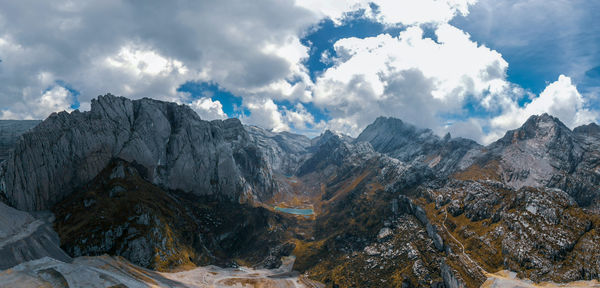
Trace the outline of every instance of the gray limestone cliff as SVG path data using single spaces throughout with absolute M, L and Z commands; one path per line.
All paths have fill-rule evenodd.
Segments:
M 259 148 L 265 156 L 266 160 L 273 171 L 285 175 L 293 175 L 304 161 L 310 156 L 309 149 L 311 145 L 311 141 L 307 136 L 284 132 L 274 133 L 255 126 L 244 126 L 248 133 L 253 144 Z
M 34 127 L 42 121 L 36 120 L 0 120 L 0 162 L 4 161 L 8 156 L 10 151 L 17 141 L 21 135 Z
M 199 195 L 212 195 L 236 201 L 243 201 L 268 197 L 274 189 L 270 168 L 260 149 L 255 145 L 238 119 L 204 121 L 188 106 L 148 99 L 132 100 L 108 94 L 93 100 L 90 112 L 55 113 L 29 132 L 24 134 L 15 145 L 14 150 L 0 168 L 0 186 L 2 193 L 9 204 L 22 210 L 40 210 L 47 209 L 71 193 L 76 188 L 89 182 L 115 157 L 143 166 L 147 180 L 166 189 L 189 192 Z

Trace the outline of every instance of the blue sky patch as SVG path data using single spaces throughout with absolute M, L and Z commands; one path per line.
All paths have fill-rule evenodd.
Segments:
M 341 25 L 337 25 L 329 18 L 322 20 L 317 26 L 312 28 L 309 33 L 300 39 L 301 43 L 310 48 L 309 57 L 304 64 L 307 68 L 313 81 L 324 71 L 328 68 L 332 67 L 334 63 L 321 61 L 323 53 L 327 53 L 331 57 L 335 57 L 336 53 L 333 46 L 340 39 L 353 37 L 360 38 L 374 37 L 383 33 L 387 33 L 393 36 L 397 36 L 405 27 L 387 27 L 383 24 L 374 21 L 364 16 L 364 10 L 359 10 L 351 13 L 347 13 L 342 21 Z
M 423 38 L 428 38 L 439 44 L 437 36 L 435 32 L 436 32 L 437 27 L 434 26 L 436 25 L 430 24 L 422 24 L 424 25 L 420 25 L 420 27 L 423 31 Z
M 317 107 L 311 102 L 307 103 L 303 103 L 301 102 L 304 108 L 312 114 L 316 123 L 317 123 L 323 120 L 324 121 L 328 121 L 332 118 L 328 115 L 328 111 L 326 110 L 321 109 Z M 287 100 L 279 101 L 275 101 L 274 99 L 274 103 L 279 107 L 283 107 L 289 110 L 296 111 L 295 107 L 296 103 L 293 103 Z
M 552 17 L 559 17 L 563 11 L 556 11 L 552 10 L 553 5 L 546 5 L 542 2 L 536 3 L 532 1 L 522 5 L 517 5 L 515 1 L 496 3 L 492 1 L 483 1 L 470 7 L 470 12 L 466 17 L 457 16 L 449 23 L 470 34 L 472 40 L 485 45 L 491 49 L 498 51 L 509 64 L 506 79 L 536 94 L 541 93 L 549 83 L 555 82 L 561 74 L 572 78 L 573 82 L 581 93 L 598 88 L 599 82 L 591 81 L 592 77 L 583 69 L 600 65 L 600 55 L 597 51 L 600 47 L 600 25 L 597 25 L 597 12 L 600 7 L 600 2 L 590 1 L 577 1 L 560 3 L 571 10 L 575 17 L 551 21 Z M 506 11 L 493 11 L 497 7 L 514 9 Z M 532 17 L 532 12 L 544 15 Z M 511 19 L 503 19 L 508 15 Z
M 63 88 L 67 90 L 69 93 L 71 97 L 71 103 L 70 108 L 73 109 L 79 109 L 80 105 L 78 98 L 80 94 L 80 92 L 74 88 L 69 84 L 62 80 L 56 80 L 54 85 L 52 85 L 46 88 L 42 93 L 43 94 L 57 87 L 58 86 Z
M 178 92 L 186 92 L 190 94 L 192 99 L 196 99 L 204 97 L 208 97 L 214 101 L 218 100 L 223 106 L 223 112 L 227 114 L 230 117 L 238 117 L 246 114 L 244 110 L 242 110 L 242 98 L 235 95 L 219 86 L 217 83 L 211 82 L 194 82 L 190 81 L 180 85 L 177 89 Z
M 600 79 L 600 66 L 598 66 L 589 70 L 585 73 L 587 77 L 591 78 L 595 78 Z

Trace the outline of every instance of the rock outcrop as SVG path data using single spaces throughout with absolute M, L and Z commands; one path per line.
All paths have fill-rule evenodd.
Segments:
M 0 163 L 9 157 L 9 153 L 12 149 L 14 145 L 22 134 L 26 132 L 40 123 L 42 121 L 36 120 L 0 120 Z
M 44 216 L 37 219 L 28 213 L 23 211 L 19 211 L 0 202 L 0 270 L 6 269 L 26 261 L 34 260 L 45 257 L 49 257 L 63 261 L 70 261 L 70 257 L 58 247 L 60 244 L 58 235 L 52 230 L 52 226 Z
M 120 159 L 112 161 L 94 180 L 75 192 L 71 196 L 56 204 L 53 210 L 56 216 L 55 227 L 60 236 L 61 247 L 73 257 L 92 255 L 96 256 L 105 254 L 122 256 L 136 265 L 161 271 L 168 271 L 182 267 L 214 264 L 231 266 L 231 259 L 252 259 L 251 261 L 259 262 L 268 256 L 270 248 L 281 244 L 279 233 L 275 231 L 271 233 L 267 231 L 280 225 L 274 215 L 263 208 L 221 200 L 213 196 L 203 196 L 164 190 L 142 178 L 139 170 L 144 168 Z
M 70 194 L 75 189 L 90 181 L 115 157 L 136 163 L 145 169 L 145 178 L 155 184 L 170 190 L 179 190 L 200 195 L 215 195 L 222 198 L 237 201 L 266 198 L 273 192 L 274 186 L 267 160 L 260 149 L 254 143 L 238 119 L 203 121 L 187 106 L 147 99 L 133 100 L 108 94 L 92 101 L 90 112 L 55 113 L 29 132 L 24 134 L 16 144 L 14 153 L 4 162 L 0 177 L 2 192 L 12 206 L 26 210 L 40 210 L 47 209 Z
M 431 186 L 423 190 L 423 198 L 433 201 L 425 205 L 430 222 L 445 226 L 440 232 L 451 251 L 459 256 L 469 255 L 470 259 L 454 262 L 454 266 L 462 266 L 464 271 L 485 269 L 490 272 L 506 269 L 518 272 L 519 276 L 538 281 L 552 281 L 563 282 L 596 279 L 600 274 L 597 264 L 600 260 L 600 248 L 597 241 L 598 235 L 596 228 L 600 220 L 597 214 L 587 213 L 564 191 L 553 188 L 542 188 L 524 187 L 516 189 L 502 183 L 488 180 L 472 181 L 452 180 L 440 187 Z M 464 273 L 463 277 L 470 277 L 474 273 Z

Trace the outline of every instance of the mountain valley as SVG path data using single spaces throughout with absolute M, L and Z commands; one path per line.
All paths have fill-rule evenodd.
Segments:
M 327 130 L 314 139 L 287 132 L 273 132 L 254 126 L 245 126 L 237 119 L 205 121 L 187 106 L 149 99 L 132 100 L 108 94 L 93 100 L 90 111 L 59 112 L 38 123 L 4 122 L 0 127 L 5 154 L 0 167 L 0 265 L 0 283 L 62 287 L 80 287 L 83 280 L 73 276 L 77 268 L 93 274 L 98 288 L 121 284 L 127 287 L 201 287 L 199 275 L 204 275 L 204 287 L 220 287 L 247 284 L 251 287 L 473 287 L 523 279 L 539 282 L 568 283 L 585 280 L 586 285 L 599 285 L 600 260 L 600 127 L 593 123 L 572 130 L 548 114 L 532 116 L 519 128 L 507 132 L 505 136 L 486 147 L 465 138 L 439 137 L 433 132 L 393 118 L 379 117 L 355 138 Z

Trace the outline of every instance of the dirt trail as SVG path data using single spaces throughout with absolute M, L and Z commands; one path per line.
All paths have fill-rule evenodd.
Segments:
M 451 234 L 445 225 L 445 223 L 447 219 L 447 213 L 448 215 L 447 208 L 445 210 L 444 208 L 445 217 L 444 215 L 444 220 L 442 223 L 442 225 L 446 233 L 460 246 L 462 251 L 461 252 L 463 256 L 471 262 L 474 266 L 478 268 L 483 275 L 488 276 L 492 274 L 490 273 L 483 268 L 475 261 L 465 252 L 465 248 L 463 244 Z

